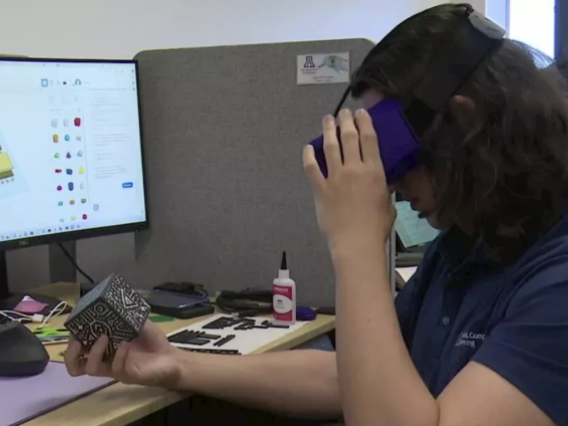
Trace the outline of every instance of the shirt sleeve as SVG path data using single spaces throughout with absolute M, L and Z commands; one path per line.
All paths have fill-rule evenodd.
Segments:
M 568 259 L 559 259 L 556 263 L 538 271 L 526 271 L 524 282 L 520 283 L 516 292 L 510 299 L 504 318 L 489 332 L 473 360 L 491 369 L 515 386 L 530 399 L 559 426 L 568 426 L 568 411 L 566 407 L 566 399 L 568 395 Z

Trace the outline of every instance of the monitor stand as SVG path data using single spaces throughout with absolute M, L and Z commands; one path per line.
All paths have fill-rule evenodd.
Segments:
M 8 274 L 7 267 L 6 252 L 0 250 L 0 301 L 7 299 L 10 295 L 8 283 Z
M 12 310 L 25 295 L 29 296 L 41 303 L 45 303 L 48 307 L 47 311 L 54 308 L 61 300 L 55 297 L 32 293 L 32 292 L 13 293 L 9 291 L 7 265 L 6 252 L 0 250 L 0 310 Z M 0 323 L 2 323 L 2 317 L 0 317 Z

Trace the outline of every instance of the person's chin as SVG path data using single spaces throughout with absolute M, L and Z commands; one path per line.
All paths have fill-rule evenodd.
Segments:
M 434 228 L 435 229 L 440 230 L 443 228 L 438 220 L 438 217 L 436 213 L 430 213 L 428 214 L 423 214 L 420 216 L 427 220 L 430 226 Z

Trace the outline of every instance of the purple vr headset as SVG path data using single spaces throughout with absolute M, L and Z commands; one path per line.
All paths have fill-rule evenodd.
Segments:
M 504 29 L 474 10 L 468 5 L 455 5 L 464 11 L 464 25 L 453 42 L 442 46 L 432 54 L 433 61 L 429 70 L 410 98 L 409 102 L 404 105 L 396 99 L 390 98 L 381 101 L 368 110 L 378 137 L 382 162 L 388 183 L 396 182 L 421 162 L 420 140 L 431 125 L 438 113 L 442 111 L 470 75 L 501 42 L 506 33 Z M 323 148 L 323 135 L 309 143 L 314 147 L 315 155 L 323 175 L 327 177 L 327 165 Z M 338 114 L 352 89 L 348 87 L 335 111 L 334 116 Z M 364 60 L 362 65 L 382 49 L 382 43 L 378 43 L 371 51 Z

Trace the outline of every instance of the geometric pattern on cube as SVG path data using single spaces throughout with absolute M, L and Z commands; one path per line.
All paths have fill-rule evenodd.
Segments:
M 150 312 L 150 306 L 119 274 L 112 274 L 103 280 L 92 290 L 81 298 L 67 320 L 65 325 L 72 334 L 82 343 L 86 350 L 90 349 L 95 342 L 103 335 L 107 335 L 110 339 L 105 354 L 108 358 L 113 356 L 121 341 L 129 341 L 136 338 L 147 319 Z

